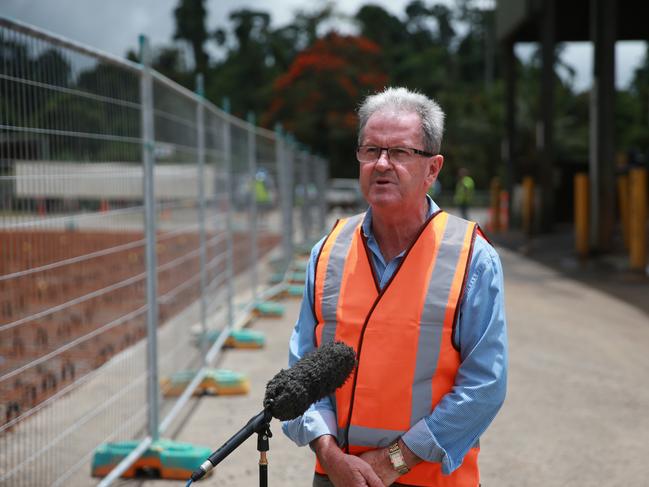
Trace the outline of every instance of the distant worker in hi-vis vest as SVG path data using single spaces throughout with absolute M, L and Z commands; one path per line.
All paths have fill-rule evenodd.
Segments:
M 498 255 L 475 223 L 444 213 L 426 193 L 441 171 L 444 159 L 440 152 L 444 115 L 437 103 L 421 94 L 402 88 L 389 88 L 365 99 L 359 110 L 358 160 L 360 186 L 369 207 L 365 213 L 339 220 L 328 235 L 312 248 L 301 311 L 289 344 L 289 365 L 316 347 L 332 341 L 342 341 L 355 349 L 358 363 L 350 378 L 335 394 L 312 405 L 302 417 L 283 423 L 283 431 L 298 445 L 310 445 L 317 458 L 312 486 L 445 486 L 478 487 L 480 480 L 478 466 L 479 440 L 499 410 L 505 398 L 507 371 L 507 343 L 502 270 Z
M 469 209 L 473 201 L 473 197 L 475 188 L 475 184 L 468 171 L 465 167 L 458 170 L 458 177 L 455 189 L 454 198 L 454 204 L 459 208 L 462 218 L 469 219 Z

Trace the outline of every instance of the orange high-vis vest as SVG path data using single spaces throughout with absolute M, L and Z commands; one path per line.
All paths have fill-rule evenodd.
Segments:
M 425 224 L 391 279 L 381 291 L 371 263 L 371 255 L 361 228 L 363 214 L 338 221 L 322 246 L 315 268 L 314 311 L 317 321 L 315 332 L 316 346 L 331 341 L 342 341 L 355 349 L 358 365 L 351 377 L 335 394 L 335 407 L 338 425 L 337 440 L 347 453 L 356 454 L 390 445 L 423 418 L 429 415 L 444 395 L 451 391 L 460 363 L 460 355 L 453 343 L 454 328 L 477 229 L 475 224 L 440 211 L 434 214 Z M 416 486 L 477 487 L 479 483 L 478 447 L 472 447 L 464 458 L 462 465 L 449 475 L 442 475 L 441 463 L 422 462 L 398 479 L 398 483 Z M 315 471 L 326 474 L 319 462 Z

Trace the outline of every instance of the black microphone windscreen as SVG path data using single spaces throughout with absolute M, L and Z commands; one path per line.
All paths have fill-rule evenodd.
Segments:
M 353 370 L 356 364 L 355 352 L 353 348 L 341 342 L 331 342 L 316 349 L 303 357 L 288 369 L 283 369 L 267 383 L 264 401 L 264 407 L 268 409 L 272 416 L 280 420 L 290 420 L 302 415 L 312 404 L 334 392 L 338 388 L 342 386 Z

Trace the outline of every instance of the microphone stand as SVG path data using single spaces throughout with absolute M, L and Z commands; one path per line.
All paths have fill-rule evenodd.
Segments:
M 199 480 L 208 472 L 222 461 L 254 433 L 258 434 L 257 448 L 260 453 L 259 466 L 259 483 L 260 487 L 268 487 L 268 463 L 266 453 L 269 449 L 269 439 L 272 435 L 270 428 L 270 423 L 272 416 L 268 408 L 265 409 L 249 420 L 247 424 L 230 438 L 218 449 L 197 469 L 192 473 L 191 478 L 192 482 Z
M 259 466 L 259 487 L 268 487 L 268 462 L 266 452 L 269 451 L 269 439 L 272 435 L 270 428 L 270 424 L 266 423 L 264 431 L 257 431 L 257 448 L 260 453 Z

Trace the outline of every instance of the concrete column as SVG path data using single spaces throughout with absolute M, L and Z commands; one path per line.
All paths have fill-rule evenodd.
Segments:
M 591 25 L 591 37 L 594 44 L 594 73 L 590 99 L 590 155 L 589 159 L 591 232 L 590 233 L 591 247 L 598 252 L 605 252 L 611 250 L 611 237 L 613 232 L 615 204 L 614 118 L 615 76 L 616 0 L 590 0 Z
M 554 186 L 555 162 L 553 129 L 555 112 L 554 108 L 555 76 L 554 68 L 555 60 L 555 43 L 556 17 L 555 0 L 545 0 L 543 4 L 541 16 L 541 45 L 542 63 L 540 109 L 541 116 L 539 133 L 540 163 L 537 172 L 537 179 L 539 183 L 541 200 L 540 212 L 540 232 L 547 232 L 551 230 L 554 222 L 555 207 Z
M 505 137 L 502 156 L 506 170 L 506 177 L 505 186 L 510 196 L 513 195 L 513 187 L 517 180 L 518 176 L 516 172 L 515 160 L 516 134 L 516 119 L 515 115 L 516 111 L 516 61 L 513 42 L 508 42 L 503 44 L 504 59 L 505 87 Z

